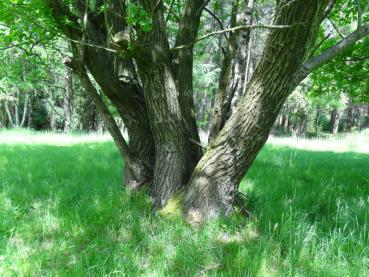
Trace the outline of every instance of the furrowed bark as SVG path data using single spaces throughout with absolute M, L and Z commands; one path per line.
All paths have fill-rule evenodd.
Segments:
M 174 77 L 175 77 L 178 89 L 178 99 L 185 121 L 189 139 L 196 141 L 200 141 L 196 119 L 193 96 L 193 44 L 192 46 L 173 52 Z M 184 12 L 182 16 L 176 41 L 175 47 L 182 45 L 187 45 L 196 39 L 199 27 L 201 14 L 208 0 L 188 0 L 185 5 Z M 193 162 L 191 172 L 202 155 L 202 149 L 195 144 L 191 144 L 189 149 L 187 150 L 191 152 Z
M 242 98 L 236 111 L 231 117 L 199 163 L 191 177 L 189 189 L 185 198 L 185 209 L 190 220 L 200 220 L 204 217 L 211 217 L 230 214 L 233 210 L 234 198 L 240 182 L 266 141 L 272 126 L 285 100 L 295 87 L 295 77 L 303 62 L 307 47 L 316 35 L 322 15 L 329 1 L 286 0 L 278 2 L 275 18 L 275 25 L 295 25 L 292 29 L 272 30 L 268 38 L 262 58 L 248 85 L 246 94 Z
M 155 159 L 154 178 L 152 186 L 151 194 L 153 198 L 154 208 L 159 208 L 165 205 L 169 198 L 186 184 L 193 168 L 193 154 L 188 149 L 193 148 L 189 140 L 189 135 L 187 127 L 179 101 L 179 91 L 175 81 L 172 64 L 169 46 L 165 29 L 165 22 L 162 10 L 162 3 L 158 3 L 156 7 L 152 1 L 141 1 L 143 6 L 152 16 L 153 23 L 151 32 L 142 32 L 138 40 L 140 45 L 136 45 L 135 54 L 139 74 L 145 90 L 145 98 L 148 109 L 150 121 L 154 136 L 155 146 Z M 140 47 L 146 44 L 150 45 L 150 48 Z

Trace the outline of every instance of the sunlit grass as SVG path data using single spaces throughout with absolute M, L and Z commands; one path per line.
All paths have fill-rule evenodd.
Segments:
M 287 146 L 300 149 L 315 151 L 321 151 L 346 152 L 369 153 L 369 128 L 359 133 L 350 134 L 346 135 L 333 136 L 327 139 L 313 138 L 308 139 L 304 138 L 284 137 L 270 137 L 268 141 L 270 145 Z
M 0 132 L 0 276 L 88 276 L 121 275 L 136 276 L 193 275 L 263 276 L 369 276 L 369 156 L 362 145 L 357 145 L 358 137 L 367 143 L 368 133 L 341 139 L 352 146 L 334 153 L 336 140 L 323 140 L 305 141 L 289 139 L 277 143 L 272 140 L 263 150 L 242 184 L 240 189 L 248 195 L 248 204 L 254 215 L 249 220 L 239 215 L 207 224 L 196 229 L 183 221 L 178 213 L 176 200 L 169 210 L 155 215 L 151 214 L 148 200 L 144 194 L 129 194 L 121 187 L 122 163 L 112 141 L 107 137 L 84 135 L 36 134 L 26 131 L 8 132 Z M 286 143 L 300 148 L 287 148 Z

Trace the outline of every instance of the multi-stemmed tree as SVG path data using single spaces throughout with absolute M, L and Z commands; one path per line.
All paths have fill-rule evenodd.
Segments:
M 167 23 L 177 6 L 176 1 L 154 0 L 78 0 L 72 1 L 50 0 L 37 0 L 47 5 L 42 16 L 52 20 L 53 24 L 72 44 L 73 56 L 64 59 L 64 63 L 72 68 L 102 115 L 125 161 L 125 185 L 132 190 L 148 183 L 154 206 L 160 208 L 174 195 L 180 191 L 185 191 L 185 211 L 193 220 L 232 212 L 239 183 L 253 162 L 266 141 L 272 126 L 287 97 L 310 72 L 334 58 L 369 33 L 369 24 L 364 24 L 367 11 L 363 1 L 351 2 L 328 0 L 276 0 L 273 25 L 253 25 L 247 8 L 251 8 L 254 1 L 242 0 L 232 0 L 232 11 L 231 28 L 211 33 L 202 37 L 198 36 L 202 12 L 211 0 L 187 0 L 183 2 L 175 32 L 172 23 L 170 32 Z M 268 28 L 269 32 L 262 56 L 246 87 L 240 89 L 244 93 L 230 119 L 220 112 L 230 113 L 229 109 L 219 109 L 211 143 L 204 154 L 199 141 L 193 98 L 193 76 L 194 44 L 210 36 L 229 34 L 222 77 L 220 86 L 219 107 L 225 100 L 225 92 L 235 74 L 234 63 L 239 62 L 240 52 L 248 48 L 243 44 L 248 43 L 249 29 Z M 357 29 L 328 48 L 317 51 L 321 44 L 317 39 L 320 27 L 332 10 L 353 9 L 357 10 Z M 129 143 L 124 140 L 101 96 L 94 86 L 91 76 L 116 108 L 128 131 Z M 51 24 L 49 20 L 43 20 L 43 23 Z

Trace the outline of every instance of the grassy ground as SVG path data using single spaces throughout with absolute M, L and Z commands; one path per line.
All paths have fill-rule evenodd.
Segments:
M 249 205 L 254 214 L 252 218 L 246 219 L 238 215 L 204 225 L 197 230 L 182 221 L 178 215 L 151 215 L 147 198 L 142 194 L 129 195 L 121 187 L 122 163 L 112 142 L 106 138 L 76 135 L 70 136 L 43 134 L 39 135 L 26 132 L 1 132 L 0 137 L 0 276 L 101 276 L 105 275 L 150 276 L 174 275 L 273 276 L 369 276 L 369 155 L 365 151 L 369 146 L 369 133 L 361 135 L 359 141 L 367 146 L 357 145 L 358 136 L 328 141 L 313 141 L 318 148 L 310 147 L 304 140 L 294 141 L 294 148 L 285 147 L 292 142 L 274 139 L 265 147 L 242 184 L 240 189 L 249 196 Z M 344 141 L 351 146 L 337 152 L 325 152 L 323 146 L 346 145 Z

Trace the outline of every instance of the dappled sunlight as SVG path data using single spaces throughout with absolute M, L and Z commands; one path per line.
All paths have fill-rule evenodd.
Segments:
M 182 196 L 172 199 L 164 209 L 157 214 L 152 214 L 149 200 L 145 193 L 128 193 L 121 187 L 122 161 L 112 141 L 83 144 L 73 144 L 68 147 L 61 147 L 57 145 L 29 144 L 0 145 L 1 160 L 13 165 L 0 168 L 0 275 L 42 275 L 45 269 L 54 275 L 149 275 L 153 276 L 174 275 L 212 275 L 219 273 L 232 272 L 236 275 L 270 276 L 296 272 L 323 274 L 327 272 L 349 275 L 353 272 L 366 273 L 369 265 L 358 261 L 368 261 L 369 245 L 368 213 L 369 207 L 369 155 L 356 152 L 339 153 L 310 151 L 282 146 L 266 145 L 240 186 L 241 191 L 245 194 L 247 207 L 253 214 L 249 219 L 237 214 L 194 227 L 185 222 L 181 216 Z

